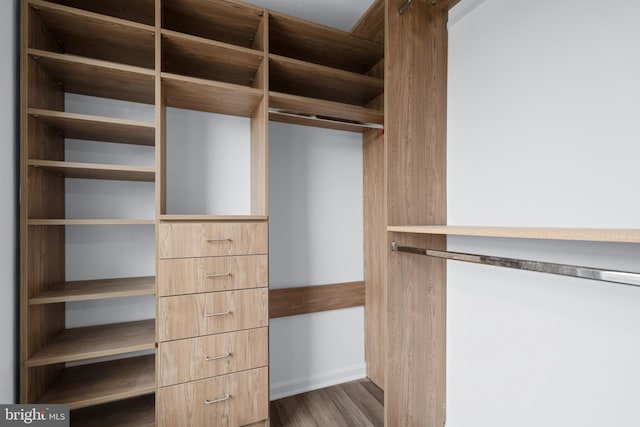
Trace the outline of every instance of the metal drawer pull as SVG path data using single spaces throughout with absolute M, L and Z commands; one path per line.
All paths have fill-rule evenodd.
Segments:
M 204 317 L 217 317 L 229 315 L 232 313 L 229 309 L 228 311 L 224 312 L 216 313 L 206 313 L 205 311 Z
M 208 238 L 204 240 L 207 242 L 213 243 L 216 242 L 231 242 L 231 239 L 227 238 Z
M 226 277 L 230 277 L 231 275 L 231 273 L 229 271 L 228 273 L 220 274 L 205 274 L 205 278 L 215 278 Z
M 228 400 L 232 397 L 230 395 L 226 395 L 225 397 L 213 400 L 211 400 L 205 399 L 204 403 L 207 405 L 212 404 L 223 402 Z
M 227 358 L 231 356 L 231 354 L 232 353 L 228 352 L 224 355 L 216 356 L 206 356 L 205 359 L 207 361 L 213 361 Z

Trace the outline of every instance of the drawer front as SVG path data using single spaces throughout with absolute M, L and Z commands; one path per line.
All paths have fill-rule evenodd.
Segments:
M 159 340 L 164 341 L 194 337 L 238 330 L 264 327 L 268 325 L 268 288 L 259 288 L 257 289 L 165 297 L 161 297 L 159 303 Z
M 233 427 L 244 426 L 268 419 L 268 368 L 252 370 L 158 389 L 158 427 L 173 427 L 177 426 L 188 427 Z
M 264 328 L 254 329 L 161 343 L 158 348 L 159 374 L 159 383 L 161 387 L 198 380 L 211 377 L 267 366 L 268 362 L 268 329 Z
M 159 295 L 163 296 L 253 288 L 268 286 L 268 255 L 249 255 L 247 256 L 217 257 L 198 258 L 168 259 L 159 260 L 158 273 L 158 283 Z
M 266 222 L 258 223 L 161 223 L 159 227 L 159 255 L 160 259 L 167 258 L 200 257 L 233 255 L 268 254 L 268 226 Z

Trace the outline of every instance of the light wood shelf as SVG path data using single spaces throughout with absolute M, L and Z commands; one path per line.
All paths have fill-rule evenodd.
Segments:
M 388 232 L 427 234 L 471 236 L 537 239 L 562 240 L 611 242 L 640 243 L 640 229 L 587 228 L 563 228 L 541 227 L 498 227 L 468 226 L 388 226 Z
M 147 277 L 140 277 L 94 280 L 65 282 L 29 299 L 29 304 L 33 305 L 101 299 L 155 294 L 155 277 L 151 276 Z
M 155 348 L 155 319 L 139 321 L 66 329 L 46 345 L 36 354 L 25 362 L 25 366 L 30 367 L 40 366 L 86 359 L 127 353 Z
M 71 427 L 155 427 L 155 394 L 147 395 L 87 408 L 79 409 L 75 410 L 71 415 Z
M 68 178 L 130 181 L 155 182 L 155 170 L 151 167 L 127 166 L 107 164 L 84 163 L 46 160 L 37 160 L 33 159 L 28 161 L 28 165 L 35 168 L 39 168 Z
M 110 0 L 106 1 L 102 0 L 47 0 L 51 2 L 89 11 L 92 12 L 149 25 L 154 25 L 155 21 L 155 0 L 138 0 L 134 1 L 128 0 Z
M 269 217 L 260 215 L 226 215 L 222 216 L 206 215 L 159 215 L 159 221 L 166 221 L 177 222 L 181 221 L 190 222 L 190 221 L 197 222 L 217 221 L 224 222 L 236 222 L 245 221 L 250 222 L 259 221 L 257 222 L 267 221 Z
M 234 1 L 218 0 L 214 1 L 194 0 L 164 0 L 162 4 L 163 28 L 179 32 L 249 48 L 253 47 L 264 15 L 265 9 L 250 5 L 246 3 L 241 4 Z
M 36 403 L 61 404 L 68 404 L 71 410 L 154 393 L 155 389 L 155 355 L 144 356 L 66 368 L 60 376 Z
M 275 112 L 270 112 L 270 120 L 334 129 L 361 132 L 366 129 L 358 125 L 358 123 L 365 123 L 384 124 L 384 112 L 352 105 L 274 92 L 270 92 L 269 97 L 270 108 L 292 113 L 300 116 L 293 117 Z M 325 121 L 305 118 L 305 115 L 309 116 L 325 117 Z
M 364 106 L 379 96 L 384 92 L 384 81 L 378 78 L 311 63 L 271 54 L 269 60 L 270 91 L 281 92 L 302 96 L 327 100 L 342 103 Z
M 182 76 L 166 73 L 162 73 L 163 92 L 167 106 L 184 109 L 201 111 L 240 116 L 249 117 L 255 112 L 264 97 L 263 91 L 243 86 Z
M 297 18 L 274 12 L 270 12 L 269 31 L 269 48 L 271 53 L 361 74 L 365 74 L 384 57 L 384 44 L 356 37 L 346 32 L 334 29 Z
M 27 225 L 34 226 L 53 226 L 76 225 L 155 225 L 155 220 L 151 219 L 69 219 L 62 218 L 58 219 L 27 219 Z
M 29 55 L 31 59 L 41 66 L 46 73 L 67 92 L 99 97 L 151 104 L 155 103 L 155 94 L 154 71 L 143 68 L 86 58 L 72 55 L 49 52 L 35 49 L 29 49 Z
M 254 50 L 198 37 L 183 34 L 167 30 L 162 30 L 162 45 L 163 71 L 175 74 L 241 85 L 251 87 L 253 83 L 259 68 L 263 61 L 263 53 Z
M 112 118 L 64 112 L 30 108 L 28 114 L 61 135 L 66 138 L 149 146 L 155 146 L 155 127 L 153 123 Z
M 154 42 L 155 28 L 151 26 L 61 5 L 40 0 L 29 0 L 32 14 L 36 14 L 44 27 L 40 33 L 49 34 L 53 41 L 63 48 L 65 53 L 148 68 L 153 68 L 155 64 Z M 42 49 L 46 46 L 33 45 L 35 39 L 31 39 L 30 47 Z

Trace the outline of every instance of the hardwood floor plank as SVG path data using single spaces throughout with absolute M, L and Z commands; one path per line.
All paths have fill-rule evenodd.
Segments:
M 372 423 L 372 425 L 384 425 L 384 411 L 383 407 L 376 399 L 363 385 L 356 381 L 340 385 L 340 386 L 354 403 L 361 410 L 364 417 Z
M 370 394 L 382 405 L 384 405 L 384 394 L 383 390 L 370 380 L 368 379 L 363 379 L 358 381 L 361 385 L 365 387 Z

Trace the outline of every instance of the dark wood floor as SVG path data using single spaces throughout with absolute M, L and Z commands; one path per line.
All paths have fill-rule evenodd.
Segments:
M 277 400 L 272 402 L 270 408 L 271 427 L 380 427 L 384 425 L 383 391 L 368 379 L 363 379 Z

